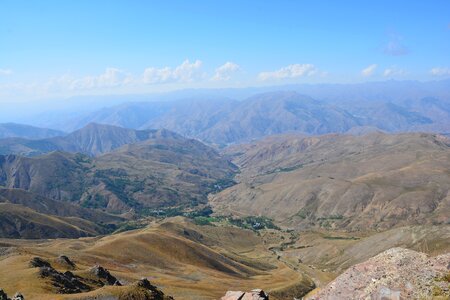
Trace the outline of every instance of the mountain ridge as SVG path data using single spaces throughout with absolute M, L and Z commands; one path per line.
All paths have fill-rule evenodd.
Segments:
M 134 131 L 106 125 L 93 125 L 88 131 L 99 128 L 127 134 L 121 142 L 128 141 L 131 133 L 131 138 L 135 143 L 121 145 L 103 143 L 100 148 L 94 139 L 81 137 L 89 151 L 111 149 L 108 153 L 92 157 L 77 152 L 73 153 L 58 150 L 31 157 L 12 154 L 0 156 L 0 185 L 9 188 L 21 188 L 55 200 L 75 202 L 86 207 L 101 208 L 113 212 L 126 212 L 132 209 L 147 209 L 160 207 L 185 206 L 194 206 L 207 201 L 207 194 L 232 184 L 232 177 L 238 169 L 214 149 L 196 140 L 186 138 L 166 130 Z M 77 132 L 74 140 L 80 140 Z
M 0 139 L 0 154 L 17 154 L 27 156 L 34 156 L 44 154 L 53 151 L 62 151 L 74 153 L 81 153 L 92 156 L 97 156 L 114 150 L 124 145 L 140 142 L 149 139 L 153 139 L 161 137 L 182 138 L 180 135 L 165 129 L 145 130 L 135 130 L 111 125 L 94 123 L 89 123 L 84 127 L 64 136 L 42 139 L 31 140 L 22 138 L 14 138 Z
M 65 133 L 61 131 L 53 129 L 43 128 L 33 126 L 29 125 L 14 123 L 0 123 L 0 138 L 19 138 L 38 139 L 47 138 L 64 135 Z
M 450 206 L 448 195 L 450 178 L 448 174 L 450 149 L 449 140 L 442 136 L 422 133 L 409 133 L 392 135 L 373 133 L 364 136 L 332 135 L 311 137 L 293 136 L 274 137 L 255 142 L 254 146 L 240 145 L 232 147 L 230 154 L 235 164 L 241 167 L 241 172 L 236 178 L 238 184 L 215 195 L 210 199 L 215 211 L 222 214 L 233 213 L 244 215 L 263 215 L 271 217 L 285 226 L 300 229 L 306 229 L 312 227 L 349 230 L 379 230 L 401 225 L 429 223 L 444 223 L 449 221 L 446 213 Z
M 95 111 L 78 118 L 67 119 L 61 126 L 69 130 L 78 129 L 93 121 L 96 122 L 140 129 L 153 128 L 166 128 L 192 138 L 196 138 L 206 142 L 221 145 L 245 142 L 268 135 L 295 132 L 310 134 L 343 133 L 371 127 L 392 133 L 421 131 L 432 132 L 450 132 L 450 92 L 444 81 L 435 82 L 379 82 L 351 85 L 323 85 L 285 86 L 281 88 L 254 90 L 238 100 L 228 99 L 213 93 L 209 96 L 202 94 L 188 98 L 178 98 L 162 97 L 160 101 L 154 98 L 148 102 L 139 102 L 125 103 Z

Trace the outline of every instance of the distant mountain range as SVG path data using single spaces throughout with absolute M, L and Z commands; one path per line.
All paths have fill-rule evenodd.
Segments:
M 14 137 L 32 139 L 39 139 L 52 137 L 61 136 L 65 134 L 64 132 L 56 130 L 31 126 L 27 125 L 12 123 L 4 123 L 0 125 L 0 138 L 7 138 Z
M 269 135 L 291 132 L 310 134 L 343 133 L 348 132 L 352 133 L 379 130 L 389 132 L 406 132 L 415 131 L 438 132 L 450 132 L 450 90 L 448 81 L 426 82 L 384 82 L 349 85 L 318 85 L 286 86 L 280 91 L 272 91 L 254 95 L 242 100 L 234 100 L 225 96 L 234 94 L 224 89 L 224 96 L 192 96 L 186 99 L 170 100 L 146 102 L 133 102 L 105 108 L 73 118 L 47 120 L 39 124 L 54 128 L 61 128 L 67 131 L 73 131 L 93 122 L 143 130 L 165 128 L 186 136 L 199 139 L 205 142 L 224 145 L 256 139 Z M 247 90 L 243 95 L 252 91 L 257 92 L 265 89 Z
M 63 136 L 41 139 L 12 138 L 0 139 L 0 154 L 15 154 L 27 156 L 34 156 L 54 151 L 62 151 L 74 153 L 81 153 L 92 156 L 99 155 L 116 149 L 126 144 L 130 144 L 149 139 L 164 138 L 176 138 L 181 139 L 182 137 L 175 133 L 164 129 L 156 130 L 139 130 L 127 129 L 114 126 L 91 123 L 81 129 Z

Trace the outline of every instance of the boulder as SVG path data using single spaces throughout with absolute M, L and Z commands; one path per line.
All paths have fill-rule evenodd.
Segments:
M 151 290 L 156 290 L 156 287 L 152 285 L 148 279 L 146 278 L 142 278 L 142 279 L 136 282 L 135 284 L 137 287 L 146 289 Z
M 25 299 L 23 295 L 21 293 L 17 292 L 11 300 L 23 300 Z
M 53 286 L 57 288 L 59 293 L 66 294 L 70 294 L 90 291 L 92 289 L 90 287 L 79 280 L 74 274 L 69 271 L 62 273 L 53 268 L 49 262 L 42 259 L 37 256 L 30 261 L 30 265 L 34 267 L 39 268 L 39 273 L 38 273 L 41 278 L 45 278 L 50 280 Z M 22 298 L 12 298 L 15 300 L 19 300 Z
M 57 259 L 57 262 L 62 265 L 66 267 L 67 268 L 72 270 L 76 268 L 76 267 L 75 263 L 70 260 L 69 257 L 68 257 L 64 255 L 60 255 Z
M 250 292 L 234 291 L 229 291 L 220 299 L 223 300 L 269 300 L 269 296 L 263 290 L 259 289 L 255 289 Z
M 97 265 L 92 268 L 91 268 L 90 272 L 94 275 L 100 279 L 101 279 L 105 280 L 107 285 L 113 285 L 120 286 L 122 285 L 119 280 L 115 277 L 106 269 L 99 265 Z
M 8 300 L 7 295 L 3 290 L 4 289 L 0 289 L 0 300 Z
M 51 267 L 50 263 L 47 261 L 39 257 L 34 257 L 30 262 L 30 266 L 33 267 L 39 268 L 42 267 Z

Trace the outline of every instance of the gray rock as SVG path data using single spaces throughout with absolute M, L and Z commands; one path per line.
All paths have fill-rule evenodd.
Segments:
M 234 291 L 228 291 L 225 296 L 222 297 L 221 300 L 269 300 L 269 295 L 264 292 L 263 290 L 259 289 L 255 289 L 250 292 Z
M 7 295 L 3 290 L 4 289 L 0 289 L 0 300 L 8 300 Z
M 51 267 L 50 263 L 47 261 L 39 257 L 34 257 L 30 262 L 30 266 L 33 267 Z
M 101 279 L 105 280 L 107 285 L 113 285 L 120 286 L 122 285 L 119 280 L 115 277 L 106 269 L 99 265 L 97 265 L 92 268 L 91 268 L 90 272 L 100 279 Z
M 76 267 L 75 263 L 70 260 L 69 257 L 68 257 L 64 255 L 60 255 L 57 259 L 57 262 L 60 264 L 65 266 L 70 269 L 75 269 Z
M 23 295 L 21 293 L 17 292 L 11 300 L 23 300 L 25 299 Z

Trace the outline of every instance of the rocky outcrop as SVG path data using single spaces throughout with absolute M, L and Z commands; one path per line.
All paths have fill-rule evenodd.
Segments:
M 76 267 L 75 263 L 70 260 L 69 257 L 68 257 L 64 255 L 60 255 L 57 259 L 57 261 L 60 265 L 64 266 L 68 269 L 74 270 Z
M 29 264 L 31 267 L 39 269 L 38 273 L 41 278 L 45 279 L 46 282 L 50 282 L 58 294 L 73 294 L 93 291 L 106 285 L 114 285 L 120 287 L 120 294 L 117 299 L 117 294 L 108 294 L 107 289 L 101 299 L 110 299 L 127 300 L 131 299 L 148 300 L 173 300 L 172 296 L 166 296 L 162 291 L 152 284 L 147 278 L 143 278 L 133 284 L 122 286 L 118 279 L 114 276 L 104 267 L 97 265 L 87 270 L 70 271 L 60 272 L 53 267 L 48 260 L 38 257 L 34 257 Z M 67 256 L 61 255 L 55 260 L 58 268 L 63 267 L 74 269 L 76 268 L 75 264 Z M 7 298 L 6 294 L 0 289 L 0 300 L 23 300 L 22 296 L 18 294 L 12 299 Z
M 11 300 L 23 300 L 25 299 L 23 295 L 22 294 L 18 292 L 18 294 L 17 292 Z
M 228 291 L 225 296 L 222 297 L 221 300 L 269 300 L 269 295 L 264 292 L 263 290 L 259 289 L 255 289 L 250 292 L 234 291 Z
M 53 268 L 49 262 L 42 259 L 43 258 L 35 257 L 30 261 L 30 265 L 33 267 L 39 268 L 39 276 L 42 278 L 49 279 L 54 287 L 57 289 L 58 293 L 69 294 L 79 293 L 84 292 L 90 291 L 91 287 L 81 281 L 83 279 L 75 275 L 69 271 L 62 273 Z
M 119 280 L 115 277 L 106 269 L 99 265 L 95 265 L 90 271 L 90 273 L 94 275 L 100 279 L 105 285 L 113 285 L 120 286 L 122 285 Z
M 12 297 L 14 298 L 8 298 L 7 294 L 1 289 L 0 290 L 0 300 L 25 300 L 24 296 L 20 293 L 18 292 Z
M 117 298 L 111 295 L 111 299 L 126 300 L 134 299 L 145 300 L 174 300 L 172 296 L 167 296 L 160 290 L 155 286 L 150 283 L 147 278 L 143 278 L 131 285 L 121 287 L 121 291 L 120 296 Z
M 146 278 L 142 278 L 142 279 L 138 281 L 133 285 L 139 289 L 142 289 L 146 291 L 144 292 L 150 293 L 152 298 L 148 298 L 150 299 L 161 300 L 173 300 L 172 296 L 167 296 L 160 290 L 155 286 L 151 284 L 149 280 Z
M 8 300 L 7 295 L 3 290 L 4 289 L 0 289 L 0 300 Z
M 444 299 L 450 297 L 449 283 L 450 281 L 450 253 L 430 258 L 426 254 L 401 248 L 392 248 L 364 262 L 351 267 L 315 295 L 308 297 L 309 300 L 321 299 L 382 299 L 386 300 L 409 299 L 430 299 L 436 296 L 440 296 Z
M 33 257 L 35 258 L 31 259 L 30 264 L 31 267 L 39 268 L 46 267 L 50 268 L 51 266 L 51 264 L 47 261 L 39 257 Z

